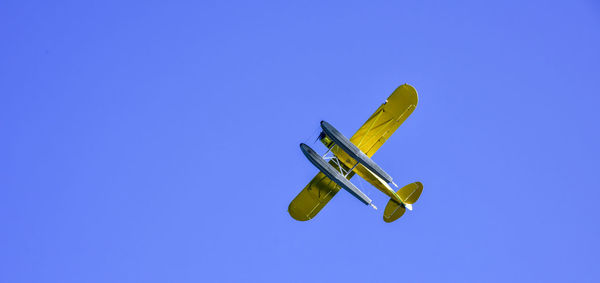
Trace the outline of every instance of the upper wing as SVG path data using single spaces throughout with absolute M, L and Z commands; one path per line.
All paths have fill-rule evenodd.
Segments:
M 411 86 L 406 84 L 397 88 L 366 122 L 349 140 L 368 156 L 371 157 L 393 133 L 408 117 L 414 110 L 418 102 L 417 91 Z M 315 217 L 318 213 L 340 189 L 335 183 L 326 177 L 323 173 L 319 172 L 311 181 L 296 197 L 290 204 L 288 210 L 291 216 L 295 219 L 301 221 L 309 220 Z M 331 149 L 337 155 L 341 150 L 335 146 Z M 353 172 L 348 177 L 349 180 L 354 175 Z

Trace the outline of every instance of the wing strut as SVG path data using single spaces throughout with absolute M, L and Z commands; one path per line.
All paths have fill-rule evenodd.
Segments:
M 308 146 L 302 142 L 300 145 L 302 151 L 309 161 L 316 167 L 324 174 L 338 185 L 343 188 L 359 200 L 365 204 L 371 206 L 375 209 L 378 209 L 372 204 L 372 200 L 361 191 L 328 163 L 318 154 Z M 341 164 L 338 163 L 341 169 Z
M 358 143 L 357 146 L 359 146 L 363 143 L 362 142 L 367 135 L 370 131 L 374 124 L 376 123 L 383 112 L 384 111 L 382 107 L 378 112 L 377 115 L 374 120 L 369 127 L 361 139 Z
M 336 129 L 332 125 L 325 121 L 321 121 L 321 126 L 326 135 L 341 149 L 351 157 L 355 160 L 360 163 L 366 168 L 378 176 L 387 183 L 393 183 L 391 176 L 387 173 L 378 165 L 342 134 Z

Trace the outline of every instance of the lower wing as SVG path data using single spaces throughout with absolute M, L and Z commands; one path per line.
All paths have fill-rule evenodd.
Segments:
M 341 188 L 321 172 L 319 172 L 311 181 L 296 197 L 290 204 L 288 210 L 289 214 L 295 219 L 301 221 L 306 221 L 312 219 L 333 197 Z

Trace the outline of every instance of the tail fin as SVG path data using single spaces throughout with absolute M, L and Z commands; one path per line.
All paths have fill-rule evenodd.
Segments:
M 385 222 L 392 222 L 398 219 L 405 213 L 406 209 L 412 210 L 412 205 L 417 201 L 421 194 L 423 189 L 423 185 L 419 182 L 415 182 L 407 185 L 398 190 L 397 193 L 403 201 L 404 203 L 401 204 L 392 199 L 388 203 L 385 208 L 383 218 Z

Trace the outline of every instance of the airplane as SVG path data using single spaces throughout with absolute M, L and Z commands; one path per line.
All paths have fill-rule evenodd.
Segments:
M 314 218 L 342 187 L 348 192 L 364 204 L 377 209 L 370 198 L 349 181 L 356 174 L 384 193 L 390 198 L 384 210 L 383 221 L 390 223 L 404 215 L 406 209 L 412 210 L 412 206 L 419 198 L 423 189 L 422 183 L 418 182 L 411 183 L 395 191 L 390 185 L 398 188 L 392 177 L 371 159 L 374 154 L 393 133 L 410 115 L 415 110 L 418 100 L 417 92 L 412 86 L 405 84 L 398 87 L 358 130 L 350 139 L 347 138 L 326 121 L 321 121 L 320 125 L 322 130 L 318 138 L 327 148 L 327 152 L 322 156 L 304 143 L 300 144 L 301 151 L 314 166 L 320 171 L 292 201 L 288 207 L 288 211 L 291 217 L 299 221 L 306 221 Z

